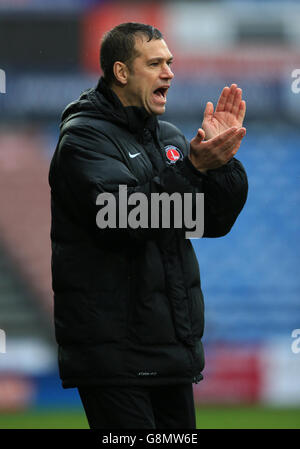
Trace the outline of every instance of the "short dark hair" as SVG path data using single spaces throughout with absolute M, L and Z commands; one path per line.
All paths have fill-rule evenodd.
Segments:
M 115 27 L 103 35 L 100 51 L 100 64 L 103 72 L 103 76 L 108 85 L 111 85 L 115 78 L 113 71 L 114 62 L 119 61 L 127 64 L 130 70 L 132 62 L 138 54 L 135 49 L 135 39 L 136 35 L 141 34 L 148 37 L 148 42 L 154 39 L 162 39 L 163 37 L 162 33 L 156 28 L 150 25 L 134 22 L 130 22 L 126 23 L 123 23 Z

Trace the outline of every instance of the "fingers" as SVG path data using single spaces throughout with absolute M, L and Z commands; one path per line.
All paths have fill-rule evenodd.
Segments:
M 240 103 L 238 111 L 236 116 L 239 122 L 242 124 L 245 116 L 246 110 L 246 103 L 243 99 Z
M 235 91 L 235 93 L 232 105 L 230 112 L 236 117 L 238 118 L 238 115 L 240 106 L 242 99 L 242 89 L 238 88 Z
M 219 98 L 216 108 L 216 112 L 221 112 L 225 110 L 225 103 L 226 105 L 228 95 L 230 91 L 230 89 L 227 85 L 226 87 L 224 87 Z
M 241 106 L 242 100 L 242 89 L 237 87 L 237 84 L 232 84 L 229 89 L 229 86 L 224 87 L 218 101 L 215 112 L 229 112 L 233 114 L 238 120 L 242 119 L 241 124 L 245 114 L 245 101 Z
M 233 153 L 235 154 L 238 150 L 240 146 L 242 140 L 246 133 L 246 129 L 244 128 L 240 128 L 232 137 L 228 139 L 228 140 L 223 146 L 221 149 L 225 156 L 228 158 L 233 156 L 234 155 L 230 153 Z
M 235 153 L 238 149 L 242 140 L 246 133 L 246 128 L 241 128 L 233 127 L 231 128 L 210 141 L 211 148 L 214 148 L 214 151 L 226 157 L 232 152 L 235 151 Z
M 224 111 L 231 112 L 232 110 L 233 105 L 236 91 L 237 87 L 237 85 L 236 84 L 232 84 L 228 93 L 227 99 L 225 104 L 224 107 Z
M 220 112 L 227 111 L 231 112 L 233 105 L 237 88 L 237 84 L 232 84 L 230 88 L 228 86 L 224 87 L 220 96 L 218 102 L 216 109 L 216 112 Z
M 217 147 L 221 146 L 233 136 L 237 132 L 239 128 L 237 127 L 231 127 L 217 136 L 213 138 L 209 141 L 212 146 Z

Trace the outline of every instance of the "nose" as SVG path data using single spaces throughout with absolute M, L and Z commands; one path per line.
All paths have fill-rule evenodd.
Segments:
M 171 69 L 171 67 L 167 64 L 166 63 L 163 67 L 163 69 L 161 73 L 161 78 L 166 79 L 172 79 L 174 78 L 174 74 Z

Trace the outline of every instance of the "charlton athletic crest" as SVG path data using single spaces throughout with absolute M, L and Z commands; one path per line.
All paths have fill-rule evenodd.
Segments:
M 183 155 L 180 149 L 172 145 L 169 145 L 164 148 L 165 150 L 166 157 L 168 165 L 169 164 L 174 164 L 179 160 L 183 160 Z

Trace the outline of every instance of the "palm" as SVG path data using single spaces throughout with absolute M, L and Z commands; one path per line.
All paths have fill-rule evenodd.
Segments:
M 205 139 L 208 140 L 220 134 L 231 127 L 235 126 L 240 128 L 242 127 L 246 108 L 245 101 L 242 100 L 242 91 L 238 88 L 236 84 L 232 84 L 230 88 L 226 86 L 223 90 L 218 101 L 215 112 L 212 102 L 208 102 L 204 113 L 204 118 L 202 123 L 202 127 L 205 133 Z

